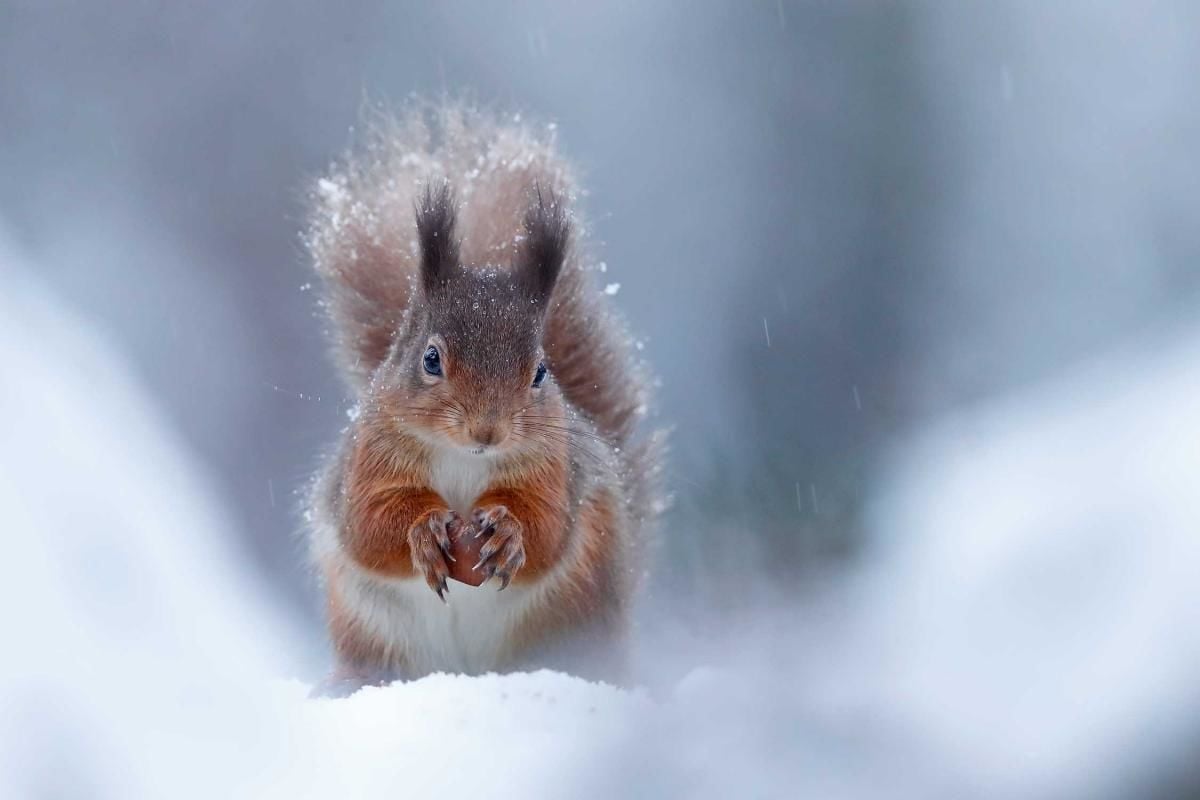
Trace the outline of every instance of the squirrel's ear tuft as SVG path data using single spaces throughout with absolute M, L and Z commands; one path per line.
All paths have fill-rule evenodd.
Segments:
M 421 253 L 421 269 L 422 281 L 427 291 L 432 290 L 445 281 L 458 266 L 459 248 L 455 237 L 456 215 L 454 195 L 448 182 L 443 181 L 439 186 L 427 185 L 422 197 L 418 199 L 416 206 L 416 222 Z
M 571 228 L 565 204 L 551 189 L 545 192 L 535 184 L 533 198 L 524 220 L 525 238 L 517 267 L 524 281 L 535 296 L 546 299 L 551 293 L 570 246 Z

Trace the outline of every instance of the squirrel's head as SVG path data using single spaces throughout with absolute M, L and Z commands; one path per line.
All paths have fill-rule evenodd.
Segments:
M 570 225 L 564 208 L 555 196 L 535 188 L 511 264 L 465 265 L 460 262 L 454 198 L 448 184 L 426 189 L 415 210 L 420 256 L 420 286 L 413 299 L 410 335 L 401 337 L 392 353 L 388 372 L 404 399 L 403 423 L 430 439 L 481 454 L 541 441 L 551 419 L 561 415 L 561 400 L 545 362 L 541 338 L 546 314 L 570 241 Z

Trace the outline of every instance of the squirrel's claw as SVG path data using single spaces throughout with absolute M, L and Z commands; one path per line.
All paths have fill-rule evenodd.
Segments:
M 451 546 L 448 539 L 444 540 L 440 537 L 437 537 L 437 544 L 442 553 L 447 560 L 452 563 L 456 561 L 456 560 L 451 551 Z
M 506 506 L 496 505 L 486 508 L 478 508 L 473 513 L 473 519 L 477 529 L 474 538 L 477 539 L 486 534 L 494 532 L 495 528 L 499 521 L 507 516 L 509 512 Z
M 414 569 L 423 576 L 430 589 L 445 603 L 448 592 L 449 561 L 453 561 L 448 551 L 450 544 L 448 528 L 456 518 L 450 510 L 431 512 L 409 530 L 410 555 Z
M 447 560 L 452 563 L 456 562 L 456 559 L 452 552 L 452 535 L 466 523 L 454 512 L 450 511 L 450 518 L 445 524 L 435 531 L 435 539 L 439 548 Z
M 501 579 L 501 585 L 497 591 L 502 591 L 507 588 L 512 578 L 515 574 L 525 563 L 525 554 L 523 546 L 518 543 L 515 547 L 510 549 L 509 553 L 503 564 L 498 568 L 493 568 L 492 575 Z
M 483 509 L 476 509 L 472 517 L 478 527 L 477 537 L 490 532 L 490 538 L 481 546 L 479 558 L 473 569 L 478 570 L 482 569 L 488 580 L 496 576 L 501 582 L 499 591 L 507 588 L 516 572 L 524 565 L 526 558 L 523 542 L 523 528 L 504 506 L 499 505 Z

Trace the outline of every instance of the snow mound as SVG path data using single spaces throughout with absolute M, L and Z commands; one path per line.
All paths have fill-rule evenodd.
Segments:
M 1191 329 L 1167 344 L 1147 342 L 1128 352 L 1110 355 L 1053 382 L 938 425 L 906 449 L 892 471 L 891 488 L 877 505 L 874 527 L 881 540 L 876 567 L 863 577 L 869 620 L 861 630 L 879 644 L 884 666 L 877 691 L 929 744 L 936 763 L 964 765 L 971 784 L 1005 796 L 1091 796 L 1117 782 L 1145 779 L 1150 765 L 1170 754 L 1173 741 L 1194 741 L 1200 707 L 1200 596 L 1200 331 Z
M 552 672 L 543 672 L 471 677 L 438 673 L 413 682 L 365 688 L 345 699 L 305 701 L 309 687 L 295 682 L 274 687 L 273 695 L 290 728 L 304 730 L 321 753 L 322 771 L 336 776 L 341 795 L 351 797 L 387 797 L 401 787 L 405 796 L 480 797 L 546 796 L 547 787 L 571 785 L 578 780 L 587 754 L 620 742 L 636 715 L 648 713 L 654 705 L 645 695 Z
M 230 734 L 272 728 L 254 686 L 268 675 L 279 674 L 289 648 L 282 624 L 246 573 L 245 558 L 231 547 L 230 527 L 198 467 L 122 363 L 93 329 L 51 301 L 0 237 L 0 517 L 4 533 L 4 557 L 0 559 L 0 622 L 6 653 L 0 660 L 0 797 L 110 797 L 229 796 L 228 786 L 253 787 L 278 759 L 277 738 L 238 737 Z

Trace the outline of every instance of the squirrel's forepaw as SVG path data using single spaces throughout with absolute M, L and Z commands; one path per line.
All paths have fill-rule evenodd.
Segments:
M 480 549 L 480 558 L 474 569 L 482 569 L 488 578 L 496 577 L 501 580 L 500 591 L 508 586 L 513 577 L 524 564 L 526 559 L 522 526 L 502 504 L 475 509 L 472 516 L 477 530 L 476 537 L 485 535 L 489 537 Z
M 414 568 L 422 574 L 430 588 L 444 601 L 448 592 L 449 562 L 454 560 L 451 554 L 451 542 L 450 533 L 465 523 L 452 511 L 448 510 L 432 511 L 418 519 L 409 531 L 409 541 L 411 556 Z

